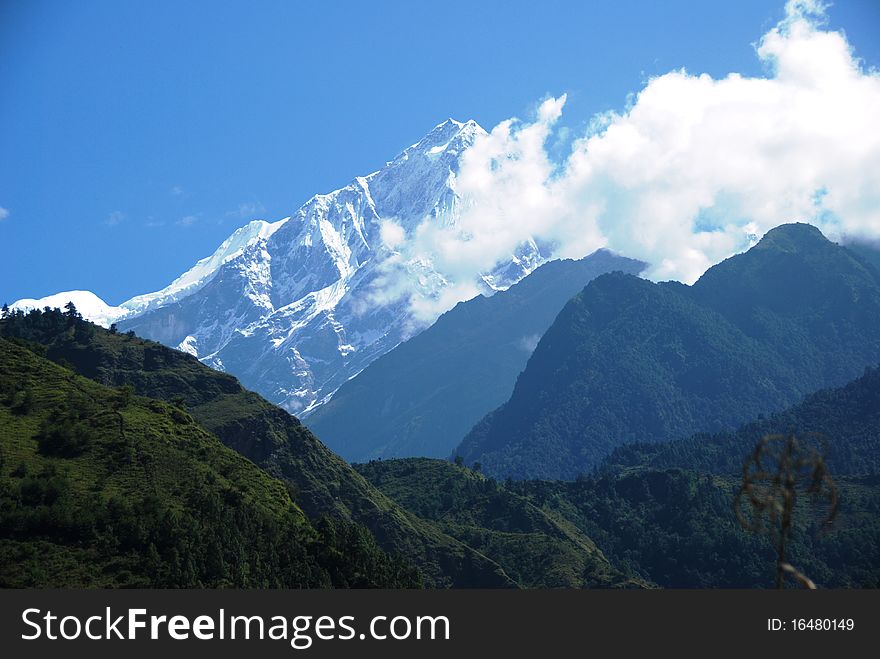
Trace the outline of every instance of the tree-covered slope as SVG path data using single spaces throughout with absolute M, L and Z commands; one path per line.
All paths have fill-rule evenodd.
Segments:
M 816 444 L 825 444 L 827 464 L 832 474 L 860 475 L 880 474 L 880 368 L 867 368 L 863 376 L 841 388 L 822 390 L 809 396 L 801 403 L 785 410 L 742 426 L 737 431 L 712 434 L 700 434 L 684 439 L 652 444 L 640 443 L 629 444 L 615 449 L 603 463 L 603 468 L 617 471 L 633 467 L 670 468 L 689 469 L 718 474 L 737 474 L 741 472 L 744 458 L 759 439 L 769 434 L 815 435 Z
M 97 384 L 39 356 L 41 346 L 25 347 L 0 338 L 0 586 L 12 587 L 413 587 L 421 583 L 416 569 L 380 550 L 364 527 L 323 520 L 314 525 L 292 499 L 285 485 L 224 445 L 181 409 L 160 401 L 134 396 L 129 387 L 111 388 Z
M 102 384 L 115 387 L 130 384 L 136 393 L 183 406 L 194 419 L 223 442 L 287 484 L 297 504 L 314 520 L 326 515 L 343 522 L 353 522 L 367 527 L 384 551 L 401 554 L 421 570 L 428 586 L 502 587 L 516 585 L 496 563 L 397 506 L 331 451 L 294 417 L 241 387 L 234 377 L 208 368 L 191 356 L 130 334 L 117 334 L 56 311 L 13 314 L 0 322 L 0 336 L 16 337 L 45 345 L 47 358 L 69 364 L 79 373 Z
M 520 584 L 529 587 L 641 587 L 647 583 L 639 579 L 629 579 L 611 565 L 592 540 L 563 517 L 537 507 L 521 496 L 510 491 L 495 481 L 465 467 L 434 459 L 412 458 L 375 461 L 355 466 L 371 483 L 411 512 L 434 523 L 444 532 L 477 549 L 497 562 Z
M 509 398 L 516 379 L 541 335 L 545 332 L 566 302 L 596 276 L 614 270 L 638 274 L 645 264 L 601 250 L 581 260 L 560 260 L 547 263 L 513 286 L 488 298 L 481 296 L 462 303 L 440 317 L 435 324 L 375 361 L 336 392 L 332 399 L 304 418 L 307 424 L 331 449 L 350 461 L 409 456 L 446 457 L 479 419 Z
M 695 301 L 718 312 L 747 335 L 767 346 L 778 355 L 777 360 L 796 372 L 798 379 L 807 387 L 802 396 L 825 386 L 840 386 L 860 375 L 866 366 L 876 364 L 880 358 L 880 272 L 864 256 L 827 240 L 817 228 L 807 224 L 788 224 L 772 230 L 753 248 L 710 269 L 687 291 Z
M 548 481 L 510 481 L 506 487 L 530 501 L 535 506 L 565 518 L 593 540 L 612 564 L 665 588 L 772 588 L 775 579 L 776 555 L 772 537 L 745 531 L 736 517 L 732 504 L 741 479 L 689 471 L 640 469 L 623 473 L 581 478 L 574 482 Z M 822 529 L 823 508 L 812 506 L 806 497 L 799 501 L 787 553 L 788 561 L 822 587 L 880 588 L 880 479 L 876 476 L 836 478 L 840 493 L 840 509 L 830 529 Z
M 487 553 L 520 582 L 539 587 L 654 586 L 678 588 L 770 588 L 774 585 L 776 556 L 772 538 L 744 530 L 732 507 L 740 479 L 732 475 L 714 475 L 691 470 L 642 468 L 612 469 L 573 481 L 496 481 L 466 467 L 431 459 L 400 459 L 376 461 L 355 466 L 374 484 L 413 513 Z M 880 567 L 875 559 L 880 551 L 880 481 L 877 476 L 835 475 L 840 494 L 840 509 L 830 529 L 822 526 L 824 508 L 804 496 L 798 503 L 788 554 L 792 563 L 822 587 L 880 587 Z
M 615 273 L 597 278 L 567 304 L 540 342 L 517 382 L 510 400 L 480 421 L 455 451 L 469 463 L 479 460 L 488 473 L 513 477 L 570 478 L 593 467 L 615 447 L 632 442 L 654 442 L 685 437 L 698 432 L 718 432 L 799 402 L 804 396 L 823 387 L 840 386 L 880 360 L 880 274 L 862 258 L 829 241 L 809 225 L 785 225 L 771 231 L 750 251 L 713 267 L 692 287 L 670 282 L 658 284 Z
M 846 243 L 847 249 L 858 256 L 867 264 L 873 267 L 880 273 L 880 241 L 863 241 L 856 240 Z

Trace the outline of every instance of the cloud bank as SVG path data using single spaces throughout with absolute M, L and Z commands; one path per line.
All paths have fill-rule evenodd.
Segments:
M 679 69 L 651 79 L 623 112 L 596 116 L 587 132 L 574 141 L 570 154 L 561 162 L 554 162 L 548 151 L 566 96 L 544 100 L 532 121 L 505 120 L 466 152 L 456 186 L 466 202 L 458 226 L 444 228 L 425 222 L 406 237 L 393 226 L 385 230 L 401 261 L 428 260 L 449 282 L 472 282 L 530 237 L 554 246 L 557 257 L 581 257 L 602 246 L 650 263 L 649 278 L 694 282 L 709 266 L 749 246 L 775 225 L 796 220 L 813 222 L 831 237 L 880 237 L 880 132 L 877 128 L 877 112 L 880 107 L 880 73 L 863 67 L 843 33 L 824 29 L 825 7 L 816 1 L 789 0 L 785 18 L 756 43 L 756 55 L 766 67 L 764 77 L 746 77 L 734 72 L 721 80 Z M 414 315 L 427 318 L 474 294 L 474 286 L 460 283 L 432 302 L 412 296 Z

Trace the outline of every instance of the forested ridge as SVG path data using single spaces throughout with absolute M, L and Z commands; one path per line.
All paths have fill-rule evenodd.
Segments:
M 111 388 L 99 385 L 41 357 L 42 346 L 0 338 L 0 582 L 4 586 L 87 587 L 413 587 L 421 584 L 416 568 L 382 551 L 365 528 L 324 518 L 313 524 L 291 498 L 286 486 L 225 446 L 179 407 L 134 395 L 130 387 Z
M 477 424 L 455 452 L 469 464 L 479 461 L 486 472 L 499 477 L 571 479 L 597 466 L 614 448 L 631 443 L 673 441 L 699 432 L 718 433 L 792 406 L 819 389 L 844 385 L 880 362 L 880 271 L 864 256 L 829 241 L 812 225 L 789 224 L 770 230 L 756 246 L 709 269 L 692 287 L 674 282 L 653 283 L 630 275 L 608 274 L 598 277 L 568 303 L 539 342 L 508 401 Z
M 867 476 L 880 473 L 880 367 L 869 367 L 861 377 L 843 387 L 822 390 L 807 397 L 804 401 L 781 412 L 764 417 L 744 425 L 735 431 L 712 434 L 698 434 L 682 440 L 658 443 L 634 443 L 617 448 L 603 461 L 601 469 L 615 471 L 640 467 L 689 469 L 716 474 L 732 475 L 741 473 L 743 459 L 761 438 L 767 435 L 792 433 L 802 436 L 810 436 L 823 448 L 830 473 L 853 476 Z
M 324 445 L 294 417 L 255 394 L 242 388 L 235 377 L 209 368 L 190 355 L 136 336 L 133 332 L 119 333 L 112 327 L 109 331 L 81 319 L 76 312 L 49 309 L 10 313 L 0 323 L 0 337 L 37 344 L 48 359 L 64 365 L 79 374 L 110 388 L 129 386 L 134 393 L 168 403 L 181 410 L 225 445 L 249 459 L 264 471 L 283 483 L 296 503 L 314 523 L 326 517 L 335 525 L 364 527 L 384 552 L 417 567 L 427 587 L 516 587 L 516 583 L 491 559 L 405 510 L 375 488 Z

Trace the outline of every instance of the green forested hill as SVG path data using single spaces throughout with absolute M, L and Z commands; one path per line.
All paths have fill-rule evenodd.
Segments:
M 776 557 L 771 537 L 745 531 L 734 514 L 733 501 L 741 480 L 736 476 L 706 474 L 691 470 L 636 468 L 602 473 L 572 481 L 512 481 L 500 483 L 466 467 L 431 459 L 397 459 L 376 461 L 356 466 L 372 483 L 412 512 L 486 552 L 522 583 L 539 587 L 654 586 L 677 588 L 769 588 L 774 586 Z M 835 476 L 840 492 L 840 510 L 829 531 L 820 529 L 823 508 L 813 506 L 806 497 L 798 504 L 788 555 L 793 564 L 822 587 L 880 587 L 880 567 L 875 559 L 880 551 L 880 476 L 859 476 Z
M 827 386 L 840 386 L 860 375 L 865 367 L 880 361 L 880 273 L 862 251 L 858 253 L 827 240 L 817 228 L 807 224 L 789 224 L 772 229 L 752 249 L 732 257 L 708 270 L 688 291 L 694 300 L 716 311 L 747 335 L 771 349 L 776 355 L 776 361 L 795 371 L 800 386 L 819 381 L 819 386 L 809 386 L 802 396 Z
M 733 501 L 741 480 L 737 477 L 717 476 L 691 471 L 638 469 L 623 473 L 581 478 L 574 482 L 546 481 L 510 481 L 506 486 L 538 507 L 559 514 L 592 538 L 613 564 L 662 587 L 681 588 L 771 588 L 774 584 L 776 557 L 772 538 L 743 530 L 734 514 Z M 787 556 L 792 564 L 822 587 L 880 588 L 880 476 L 835 478 L 840 491 L 840 509 L 829 531 L 821 529 L 822 507 L 813 507 L 806 496 L 799 502 Z
M 754 248 L 713 267 L 692 287 L 670 282 L 658 284 L 615 273 L 599 277 L 568 303 L 539 343 L 507 402 L 477 424 L 456 451 L 468 464 L 478 460 L 489 474 L 522 478 L 572 478 L 595 467 L 614 447 L 633 442 L 653 442 L 683 438 L 698 432 L 720 432 L 796 403 L 822 387 L 839 386 L 861 374 L 866 366 L 880 363 L 880 272 L 858 255 L 827 240 L 815 227 L 796 223 L 771 230 Z
M 638 274 L 645 264 L 601 250 L 583 259 L 549 261 L 508 289 L 488 297 L 480 296 L 460 304 L 440 317 L 432 326 L 385 354 L 344 385 L 327 401 L 304 420 L 331 449 L 350 461 L 364 461 L 381 457 L 447 457 L 469 430 L 483 416 L 509 398 L 518 374 L 522 371 L 533 348 L 567 301 L 597 275 L 614 270 Z
M 826 439 L 828 468 L 839 489 L 840 509 L 829 530 L 821 527 L 825 509 L 804 495 L 799 500 L 789 553 L 790 561 L 822 587 L 880 587 L 880 402 L 880 368 L 868 368 L 861 377 L 843 387 L 819 391 L 783 412 L 746 424 L 736 432 L 694 436 L 688 439 L 654 444 L 642 443 L 618 447 L 592 476 L 583 476 L 572 482 L 534 480 L 497 482 L 462 466 L 428 460 L 386 460 L 357 466 L 381 490 L 415 513 L 440 524 L 448 531 L 488 537 L 499 531 L 508 533 L 513 547 L 543 514 L 553 528 L 573 529 L 591 541 L 614 568 L 633 582 L 642 581 L 665 587 L 773 587 L 775 555 L 771 537 L 744 531 L 735 515 L 733 502 L 741 481 L 743 461 L 766 434 L 817 433 Z M 531 547 L 504 553 L 498 545 L 492 555 L 510 571 L 537 551 Z M 541 554 L 542 576 L 558 565 L 570 565 L 563 550 Z
M 461 540 L 498 562 L 511 577 L 525 587 L 641 587 L 647 584 L 642 580 L 628 578 L 611 565 L 592 540 L 569 521 L 551 511 L 538 508 L 521 495 L 515 494 L 495 481 L 465 467 L 434 459 L 414 458 L 370 462 L 355 466 L 371 483 L 411 512 L 438 525 L 445 533 Z
M 880 368 L 867 368 L 863 376 L 841 388 L 823 390 L 809 396 L 801 403 L 781 412 L 745 425 L 736 431 L 713 434 L 699 434 L 686 439 L 652 444 L 636 443 L 617 448 L 603 463 L 603 469 L 615 471 L 638 467 L 689 469 L 718 474 L 740 474 L 745 457 L 760 438 L 769 434 L 816 434 L 818 442 L 825 444 L 827 463 L 831 473 L 855 476 L 880 474 Z
M 68 364 L 79 373 L 108 387 L 131 386 L 136 394 L 169 402 L 184 409 L 209 432 L 286 484 L 293 498 L 313 521 L 326 515 L 341 522 L 353 522 L 369 529 L 378 544 L 388 553 L 399 553 L 420 568 L 427 586 L 506 587 L 517 585 L 495 562 L 403 509 L 371 485 L 340 458 L 331 452 L 294 417 L 241 387 L 234 377 L 209 369 L 192 356 L 128 334 L 117 334 L 56 310 L 12 315 L 0 322 L 0 336 L 15 337 L 44 345 L 48 359 Z
M 288 487 L 224 445 L 179 407 L 133 395 L 131 387 L 111 388 L 97 384 L 40 356 L 41 347 L 0 339 L 0 586 L 13 587 L 412 587 L 421 584 L 416 569 L 380 550 L 365 528 L 321 519 L 315 525 L 291 499 Z
M 62 353 L 87 363 L 90 350 L 102 354 L 105 365 L 117 359 L 133 360 L 155 344 L 110 333 L 55 312 L 35 315 L 16 333 L 50 336 L 49 325 L 63 323 L 48 347 L 18 338 L 0 339 L 0 582 L 4 585 L 84 586 L 306 586 L 413 585 L 418 577 L 410 567 L 380 551 L 364 528 L 344 520 L 369 518 L 369 506 L 381 501 L 396 526 L 379 517 L 383 528 L 400 531 L 389 539 L 455 585 L 583 586 L 746 587 L 772 585 L 774 560 L 770 539 L 744 532 L 733 515 L 732 500 L 739 480 L 734 476 L 666 468 L 662 461 L 649 458 L 615 466 L 577 482 L 511 481 L 501 484 L 470 469 L 435 460 L 391 460 L 359 465 L 357 478 L 334 475 L 315 455 L 295 447 L 272 425 L 252 425 L 247 419 L 270 424 L 246 393 L 228 386 L 231 379 L 190 363 L 190 373 L 173 366 L 179 355 L 170 350 L 161 369 L 155 355 L 149 359 L 158 392 L 176 380 L 201 383 L 188 410 L 183 398 L 172 404 L 137 396 L 126 385 L 105 386 L 72 373 Z M 880 484 L 875 476 L 849 477 L 841 466 L 835 476 L 841 489 L 841 510 L 830 534 L 819 534 L 808 507 L 799 515 L 791 551 L 792 563 L 822 586 L 880 587 L 876 558 L 880 547 Z M 814 412 L 796 417 L 809 421 L 812 413 L 849 428 L 870 427 L 876 370 L 844 389 L 816 394 L 803 405 Z M 197 419 L 206 418 L 232 442 L 259 455 L 255 448 L 270 440 L 301 461 L 275 465 L 271 450 L 262 461 L 280 473 L 311 469 L 312 494 L 303 498 L 291 476 L 280 482 L 219 442 Z M 324 507 L 334 515 L 332 523 L 307 509 L 330 496 L 343 501 Z M 132 368 L 125 379 L 149 382 L 148 371 Z M 225 394 L 197 398 L 213 387 L 230 387 Z M 92 371 L 95 377 L 128 372 L 120 368 Z M 489 584 L 483 565 L 502 578 Z M 689 464 L 698 469 L 713 461 L 693 459 Z M 232 412 L 240 406 L 252 410 L 253 416 Z M 46 349 L 60 364 L 38 356 Z M 444 585 L 435 575 L 427 584 Z M 224 395 L 237 405 L 222 405 Z M 839 465 L 860 465 L 850 458 Z M 178 382 L 175 392 L 188 390 Z

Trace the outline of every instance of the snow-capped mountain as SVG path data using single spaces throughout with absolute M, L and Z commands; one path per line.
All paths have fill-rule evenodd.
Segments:
M 394 253 L 393 242 L 383 238 L 383 226 L 389 223 L 407 235 L 424 221 L 455 225 L 462 199 L 455 189 L 462 153 L 485 131 L 473 121 L 462 123 L 450 119 L 440 124 L 377 171 L 331 193 L 314 196 L 288 218 L 272 223 L 255 221 L 235 231 L 212 256 L 202 260 L 160 292 L 135 297 L 117 307 L 99 306 L 100 320 L 188 352 L 208 364 L 236 375 L 246 387 L 254 389 L 293 412 L 304 413 L 328 398 L 341 384 L 426 325 L 412 316 L 409 296 L 375 295 L 388 271 L 382 267 Z M 486 291 L 506 289 L 542 263 L 546 257 L 535 243 L 527 240 L 509 260 L 481 278 Z M 430 299 L 452 283 L 432 268 L 429 258 L 400 263 L 394 276 L 407 278 L 407 290 Z M 90 308 L 81 310 L 85 316 L 97 321 Z
M 94 323 L 107 327 L 120 320 L 141 314 L 179 300 L 197 291 L 212 279 L 223 264 L 241 255 L 246 248 L 258 240 L 268 238 L 290 218 L 271 223 L 261 220 L 255 220 L 236 230 L 211 256 L 204 258 L 162 290 L 134 297 L 118 306 L 111 306 L 91 291 L 68 291 L 36 299 L 21 299 L 11 305 L 11 309 L 23 309 L 61 308 L 72 301 L 81 315 Z
M 64 308 L 69 302 L 73 302 L 77 309 L 84 317 L 97 324 L 107 327 L 118 318 L 125 315 L 126 310 L 121 307 L 116 307 L 109 305 L 99 297 L 90 291 L 73 290 L 59 293 L 36 299 L 27 298 L 16 301 L 9 307 L 14 310 L 19 309 L 26 311 L 31 309 L 56 308 Z
M 285 218 L 273 223 L 260 220 L 255 220 L 238 229 L 210 256 L 200 260 L 194 266 L 163 289 L 154 293 L 137 296 L 125 302 L 120 306 L 130 315 L 137 315 L 178 300 L 195 292 L 211 280 L 223 264 L 239 256 L 251 245 L 258 241 L 267 239 L 291 218 Z

